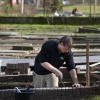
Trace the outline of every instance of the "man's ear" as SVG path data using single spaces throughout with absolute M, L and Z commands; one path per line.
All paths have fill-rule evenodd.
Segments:
M 64 46 L 63 43 L 60 43 L 60 44 Z

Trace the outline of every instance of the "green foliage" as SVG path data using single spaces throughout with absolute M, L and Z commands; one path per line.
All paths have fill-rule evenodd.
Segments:
M 70 26 L 64 25 L 66 26 L 60 25 L 35 25 L 25 24 L 27 25 L 23 24 L 25 25 L 21 24 L 12 24 L 14 25 L 6 24 L 1 24 L 0 27 L 0 29 L 8 29 L 6 30 L 0 30 L 3 31 L 7 31 L 7 32 L 12 30 L 8 30 L 10 27 L 10 29 L 13 28 L 16 28 L 14 29 L 19 28 L 19 30 L 13 30 L 13 32 L 17 32 L 22 35 L 23 34 L 24 35 L 26 33 L 36 34 L 34 33 L 43 34 L 65 34 L 65 33 L 69 34 L 75 32 L 79 26 L 73 27 L 75 26 Z M 26 30 L 23 30 L 24 29 Z
M 88 100 L 91 100 L 100 100 L 100 95 L 97 95 L 92 98 Z M 82 98 L 81 100 L 87 100 L 87 99 Z
M 3 9 L 5 14 L 8 15 L 10 10 L 13 8 L 9 5 L 7 0 L 5 0 L 5 2 L 2 6 Z
M 51 9 L 53 13 L 56 9 L 58 11 L 62 10 L 62 0 L 53 0 L 53 5 L 52 3 L 51 8 Z

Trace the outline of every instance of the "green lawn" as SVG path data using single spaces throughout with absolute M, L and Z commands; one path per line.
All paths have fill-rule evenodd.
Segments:
M 79 11 L 83 13 L 90 13 L 90 6 L 88 5 L 75 5 L 71 6 L 65 6 L 62 8 L 66 11 L 71 12 L 73 8 L 78 8 Z M 95 10 L 95 13 L 99 13 L 100 15 L 100 6 L 96 6 L 95 9 L 93 4 L 91 7 L 91 12 L 93 15 Z
M 77 33 L 78 30 L 80 26 L 76 25 L 77 26 L 73 25 L 39 25 L 25 24 L 0 24 L 0 31 L 4 31 L 7 32 L 11 31 L 16 32 L 20 32 L 18 33 L 22 35 L 28 33 L 35 34 L 33 33 L 44 34 L 75 34 L 76 35 L 80 33 Z M 88 26 L 84 26 L 87 27 L 100 28 L 100 25 L 86 25 Z M 13 30 L 10 28 L 14 28 L 18 30 Z M 86 34 L 93 34 L 91 33 L 83 33 Z
M 94 4 L 93 6 L 92 4 L 90 9 L 90 5 L 72 5 L 70 6 L 63 6 L 63 10 L 69 14 L 71 13 L 74 8 L 77 8 L 79 12 L 84 13 L 82 14 L 90 15 L 90 12 L 92 16 L 100 16 L 100 6 L 95 6 L 94 8 Z M 43 13 L 44 12 L 38 13 L 38 11 L 35 15 L 35 17 L 42 16 L 44 16 Z M 48 10 L 46 16 L 53 16 L 53 12 L 49 11 Z M 59 13 L 60 13 L 60 12 L 59 11 Z
M 98 95 L 90 99 L 89 100 L 100 100 L 100 95 Z M 81 99 L 82 100 L 86 100 L 88 99 L 83 99 L 85 98 Z

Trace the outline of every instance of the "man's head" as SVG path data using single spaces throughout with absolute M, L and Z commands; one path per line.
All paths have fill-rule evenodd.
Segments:
M 78 11 L 77 7 L 76 9 L 75 7 L 75 11 Z
M 63 36 L 59 41 L 58 46 L 59 51 L 63 53 L 68 52 L 71 48 L 73 44 L 73 40 L 70 36 L 66 35 L 67 36 Z

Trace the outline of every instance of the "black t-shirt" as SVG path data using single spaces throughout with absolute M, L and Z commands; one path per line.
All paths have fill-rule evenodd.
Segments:
M 41 50 L 37 56 L 36 55 L 35 62 L 33 70 L 38 74 L 41 75 L 45 75 L 51 73 L 51 72 L 47 70 L 42 66 L 41 67 L 41 63 L 46 62 L 48 62 L 52 65 L 58 69 L 59 67 L 63 66 L 63 63 L 67 68 L 69 72 L 70 70 L 75 68 L 75 64 L 73 60 L 73 55 L 71 49 L 70 51 L 65 53 L 60 53 L 60 55 L 57 46 L 58 48 L 58 42 L 53 40 L 48 40 L 50 41 L 46 41 L 42 46 Z

